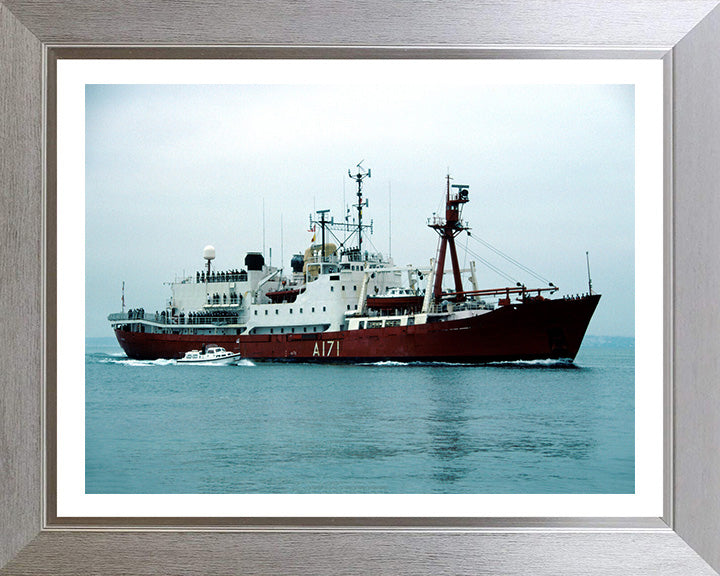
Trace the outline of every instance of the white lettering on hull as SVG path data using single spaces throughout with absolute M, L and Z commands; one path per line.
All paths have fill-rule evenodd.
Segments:
M 334 354 L 336 357 L 340 357 L 340 342 L 333 340 L 329 340 L 327 341 L 322 341 L 322 346 L 320 347 L 316 341 L 313 352 L 312 356 L 328 357 Z

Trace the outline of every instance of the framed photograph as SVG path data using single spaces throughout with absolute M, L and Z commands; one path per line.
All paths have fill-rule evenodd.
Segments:
M 662 317 L 662 295 L 652 287 L 662 284 L 662 61 L 370 60 L 58 60 L 57 65 L 57 274 L 57 377 L 53 404 L 57 404 L 56 484 L 57 523 L 102 517 L 235 517 L 241 525 L 260 517 L 361 519 L 426 518 L 549 516 L 659 517 L 662 513 Z M 173 260 L 199 264 L 197 271 L 178 272 L 165 293 L 145 305 L 156 271 L 172 278 Z M 475 174 L 486 192 L 455 181 L 438 155 L 453 159 L 457 171 Z M 376 152 L 338 177 L 332 165 L 368 146 Z M 609 292 L 592 285 L 589 253 L 576 250 L 584 242 L 598 257 L 595 267 Z M 549 267 L 574 260 L 576 265 L 556 270 L 552 281 L 521 262 Z M 180 255 L 194 237 L 203 259 Z M 321 176 L 309 183 L 306 172 L 312 167 Z M 85 334 L 75 317 L 85 309 Z M 393 227 L 414 233 L 393 237 Z M 654 295 L 635 302 L 636 292 Z M 393 182 L 396 169 L 407 175 Z
M 338 46 L 312 46 L 321 30 L 308 26 L 303 40 L 263 47 L 213 36 L 215 47 L 96 47 L 64 42 L 23 2 L 1 7 L 3 36 L 12 48 L 9 69 L 29 59 L 44 81 L 30 75 L 1 94 L 13 112 L 5 127 L 10 142 L 7 256 L 22 238 L 36 238 L 37 261 L 20 252 L 3 305 L 15 343 L 23 325 L 38 335 L 27 351 L 38 363 L 10 361 L 8 401 L 9 441 L 1 446 L 11 465 L 3 478 L 9 531 L 0 558 L 10 572 L 45 565 L 49 571 L 133 570 L 138 557 L 156 555 L 156 571 L 202 569 L 259 571 L 338 572 L 353 558 L 362 571 L 394 571 L 520 573 L 528 561 L 550 574 L 612 566 L 613 573 L 714 573 L 719 515 L 711 496 L 718 480 L 712 405 L 712 315 L 698 309 L 696 295 L 714 285 L 694 246 L 711 244 L 715 230 L 708 208 L 696 205 L 704 189 L 712 207 L 712 171 L 697 170 L 697 158 L 708 153 L 699 143 L 720 114 L 704 97 L 720 79 L 699 71 L 719 23 L 714 3 L 698 3 L 632 43 L 609 27 L 584 49 L 528 48 L 531 36 L 494 48 L 428 47 L 406 39 L 407 48 L 359 47 L 350 27 Z M 19 284 L 36 277 L 38 308 L 24 309 Z M 494 46 L 500 37 L 492 25 L 479 44 Z M 37 105 L 17 105 L 29 92 Z

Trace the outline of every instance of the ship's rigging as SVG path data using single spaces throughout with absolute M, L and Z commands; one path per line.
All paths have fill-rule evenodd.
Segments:
M 468 240 L 472 240 L 478 244 L 478 248 L 485 248 L 519 270 L 544 284 L 540 290 L 553 292 L 558 289 L 551 281 L 480 237 L 471 233 L 471 228 L 462 218 L 462 208 L 469 200 L 469 185 L 451 184 L 452 177 L 448 174 L 446 178 L 446 190 L 444 195 L 445 217 L 435 215 L 428 220 L 428 226 L 436 230 L 439 236 L 438 245 L 434 261 L 436 266 L 435 281 L 433 288 L 433 298 L 438 301 L 449 297 L 443 289 L 444 276 L 448 273 L 445 269 L 446 256 L 449 250 L 452 264 L 451 271 L 454 282 L 453 301 L 462 302 L 469 293 L 463 289 L 462 273 L 467 271 L 464 266 L 460 268 L 457 254 L 458 248 L 487 268 L 512 284 L 514 288 L 523 288 L 527 284 L 479 253 L 476 248 L 469 248 L 467 240 L 464 246 L 459 247 L 455 240 L 462 232 L 466 232 Z M 371 169 L 364 169 L 361 161 L 357 166 L 357 171 L 348 170 L 348 175 L 357 185 L 357 202 L 352 205 L 358 216 L 351 221 L 347 214 L 344 222 L 336 222 L 332 216 L 328 220 L 329 209 L 315 210 L 316 218 L 311 213 L 309 220 L 311 229 L 320 228 L 321 235 L 320 248 L 320 259 L 325 260 L 326 233 L 336 242 L 339 254 L 349 254 L 357 261 L 362 261 L 367 255 L 362 251 L 363 239 L 363 231 L 373 232 L 373 222 L 362 224 L 363 209 L 369 206 L 368 199 L 363 200 L 363 184 L 365 179 L 371 177 Z M 538 288 L 526 289 L 525 291 L 537 292 Z
M 361 162 L 356 165 L 357 172 L 353 173 L 348 169 L 348 176 L 357 183 L 357 203 L 353 205 L 357 213 L 357 222 L 350 222 L 347 215 L 344 222 L 336 222 L 332 217 L 328 221 L 325 216 L 330 211 L 327 209 L 314 211 L 321 217 L 315 217 L 311 214 L 309 218 L 311 229 L 320 225 L 321 237 L 321 257 L 325 260 L 325 232 L 329 233 L 337 243 L 341 254 L 349 254 L 354 261 L 361 261 L 368 258 L 363 252 L 363 230 L 369 230 L 371 234 L 373 230 L 373 220 L 368 224 L 363 224 L 363 207 L 369 207 L 368 199 L 363 200 L 362 186 L 365 179 L 371 177 L 371 169 L 364 170 Z M 334 232 L 343 232 L 347 234 L 343 239 Z M 351 244 L 356 237 L 357 244 L 354 248 Z

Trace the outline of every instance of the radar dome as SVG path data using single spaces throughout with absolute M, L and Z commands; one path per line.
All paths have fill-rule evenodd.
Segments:
M 207 260 L 211 260 L 215 259 L 215 248 L 211 245 L 207 245 L 204 249 L 203 254 L 203 258 Z

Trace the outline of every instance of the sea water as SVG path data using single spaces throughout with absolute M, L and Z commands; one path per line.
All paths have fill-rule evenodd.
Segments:
M 480 366 L 383 362 L 360 365 L 324 365 L 242 362 L 234 366 L 187 366 L 169 360 L 131 361 L 111 339 L 86 340 L 86 493 L 297 493 L 409 493 L 502 494 L 539 493 L 621 494 L 634 492 L 634 351 L 631 340 L 584 345 L 574 363 L 548 361 L 501 363 Z

